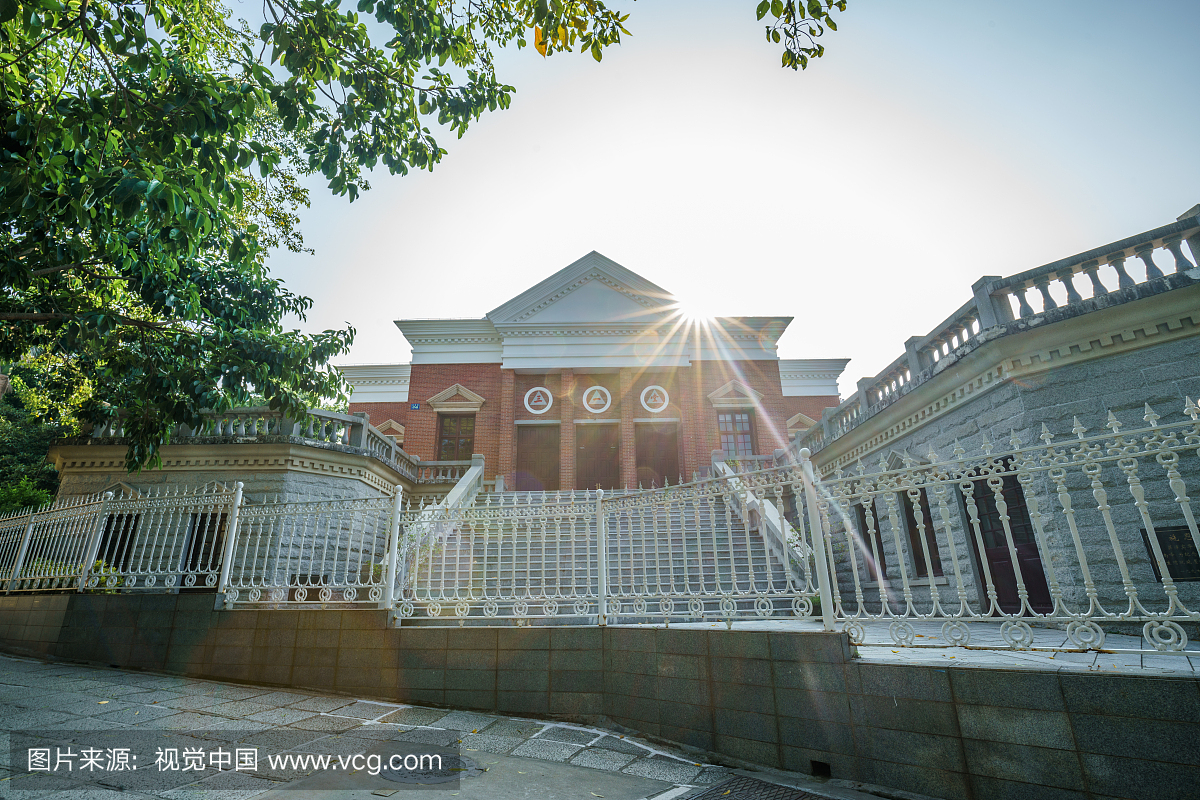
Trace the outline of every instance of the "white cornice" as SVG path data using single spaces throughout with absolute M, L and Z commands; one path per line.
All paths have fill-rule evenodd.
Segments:
M 359 403 L 407 402 L 411 371 L 411 364 L 358 364 L 337 367 L 352 387 L 350 402 Z
M 779 363 L 780 377 L 784 396 L 839 396 L 838 380 L 850 359 L 781 359 Z

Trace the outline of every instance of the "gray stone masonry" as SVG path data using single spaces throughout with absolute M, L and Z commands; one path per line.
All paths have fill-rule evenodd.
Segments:
M 1110 410 L 1127 430 L 1143 427 L 1146 402 L 1162 417 L 1160 424 L 1182 421 L 1186 395 L 1200 400 L 1200 337 L 1192 337 L 1051 370 L 1030 381 L 1009 380 L 995 389 L 962 401 L 952 411 L 863 457 L 864 466 L 875 472 L 882 456 L 892 468 L 901 468 L 905 454 L 923 463 L 932 449 L 943 460 L 951 458 L 956 442 L 966 451 L 966 459 L 983 458 L 983 440 L 991 441 L 996 452 L 1007 450 L 1014 431 L 1024 446 L 1038 445 L 1043 423 L 1054 434 L 1056 447 L 1070 448 L 1076 437 L 1071 431 L 1076 415 L 1091 435 L 1103 434 Z M 1087 479 L 1078 466 L 1068 465 L 1066 483 L 1072 497 L 1081 536 L 1103 605 L 1119 613 L 1129 606 L 1107 531 Z M 1166 598 L 1151 566 L 1151 556 L 1140 534 L 1143 524 L 1122 471 L 1114 464 L 1105 464 L 1102 474 L 1118 538 L 1140 597 L 1151 610 L 1166 610 Z M 1078 557 L 1052 481 L 1038 474 L 1026 496 L 1036 498 L 1045 521 L 1049 550 L 1041 558 L 1052 565 L 1070 607 L 1087 609 Z M 943 602 L 956 597 L 949 548 L 952 541 L 963 567 L 965 584 L 974 603 L 984 582 L 976 554 L 966 538 L 970 528 L 959 490 L 950 488 L 945 496 L 951 519 L 951 542 L 943 535 L 936 498 L 930 500 L 945 577 L 937 581 Z M 1185 525 L 1185 519 L 1162 469 L 1151 458 L 1143 458 L 1139 471 L 1155 526 Z M 875 510 L 890 581 L 898 594 L 902 558 L 912 578 L 920 552 L 913 554 L 905 527 L 895 532 L 886 501 L 877 497 Z M 839 565 L 838 577 L 843 599 L 853 614 L 853 587 L 842 524 L 835 521 L 834 545 Z M 1193 497 L 1200 493 L 1200 460 L 1189 451 L 1180 455 L 1179 470 Z M 1192 609 L 1200 607 L 1200 582 L 1177 583 L 1180 599 Z M 928 589 L 918 585 L 914 591 L 920 610 L 928 605 Z M 878 591 L 872 587 L 864 592 L 870 608 L 878 610 Z M 860 581 L 869 578 L 860 557 L 858 564 Z
M 1200 781 L 1200 683 L 1194 675 L 1156 677 L 1044 668 L 1007 669 L 871 662 L 857 657 L 845 634 L 658 628 L 389 628 L 385 611 L 213 611 L 213 595 L 61 595 L 0 598 L 0 643 L 11 652 L 275 687 L 285 691 L 336 692 L 374 702 L 452 708 L 479 713 L 454 717 L 452 728 L 478 724 L 478 750 L 490 752 L 526 735 L 519 726 L 488 727 L 496 715 L 518 715 L 586 725 L 601 722 L 654 741 L 668 741 L 705 759 L 810 773 L 828 765 L 834 778 L 867 782 L 938 797 L 1189 798 Z M 581 747 L 628 753 L 617 741 L 605 748 L 558 731 L 527 752 L 534 757 L 578 758 Z M 621 758 L 599 752 L 583 760 L 601 771 Z M 255 688 L 229 701 L 255 704 Z M 389 718 L 401 724 L 427 724 L 401 715 Z M 624 773 L 648 775 L 653 765 L 630 769 Z M 345 718 L 360 721 L 367 714 L 354 708 Z M 250 716 L 270 709 L 240 708 Z

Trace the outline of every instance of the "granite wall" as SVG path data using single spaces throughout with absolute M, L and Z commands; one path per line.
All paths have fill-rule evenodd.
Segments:
M 1191 798 L 1200 784 L 1200 682 L 1195 678 L 1022 669 L 890 665 L 858 659 L 844 634 L 641 628 L 389 628 L 386 611 L 214 611 L 212 594 L 185 595 L 30 595 L 0 597 L 0 648 L 14 653 L 234 681 L 313 689 L 402 702 L 619 724 L 643 734 L 698 748 L 725 760 L 820 773 L 946 798 L 1093 798 Z

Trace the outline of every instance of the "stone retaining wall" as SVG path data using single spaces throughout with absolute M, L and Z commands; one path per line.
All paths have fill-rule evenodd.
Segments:
M 385 611 L 213 611 L 213 594 L 184 595 L 29 595 L 0 597 L 0 647 L 8 652 L 233 681 L 306 688 L 402 702 L 596 722 L 607 720 L 646 734 L 745 762 L 808 773 L 828 765 L 833 777 L 858 780 L 945 798 L 1191 798 L 1200 782 L 1200 682 L 1195 678 L 882 664 L 858 661 L 844 634 L 641 628 L 389 628 Z

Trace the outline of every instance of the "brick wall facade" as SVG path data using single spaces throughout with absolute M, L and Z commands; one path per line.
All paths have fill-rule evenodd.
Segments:
M 783 397 L 777 361 L 696 361 L 689 367 L 656 371 L 626 368 L 617 373 L 590 374 L 569 369 L 540 375 L 518 374 L 494 364 L 413 365 L 408 403 L 352 403 L 349 410 L 366 412 L 376 426 L 389 418 L 405 426 L 404 450 L 428 460 L 437 459 L 438 415 L 427 399 L 457 383 L 486 398 L 476 418 L 475 452 L 484 455 L 488 480 L 502 474 L 511 487 L 516 467 L 515 429 L 518 421 L 558 421 L 560 425 L 560 489 L 574 488 L 577 435 L 575 420 L 594 419 L 621 420 L 620 469 L 622 485 L 636 488 L 635 420 L 677 420 L 680 472 L 687 477 L 709 465 L 712 450 L 720 448 L 717 413 L 707 395 L 735 379 L 763 395 L 755 409 L 755 453 L 766 455 L 787 445 L 787 419 L 800 411 L 817 420 L 825 407 L 838 405 L 838 397 Z M 545 387 L 554 398 L 551 409 L 541 414 L 534 414 L 525 407 L 525 394 L 535 387 Z M 669 398 L 668 406 L 655 414 L 641 404 L 641 393 L 649 386 L 662 386 Z M 595 385 L 607 389 L 613 399 L 607 409 L 593 413 L 583 402 L 584 393 Z M 420 410 L 412 410 L 409 404 L 420 404 Z

